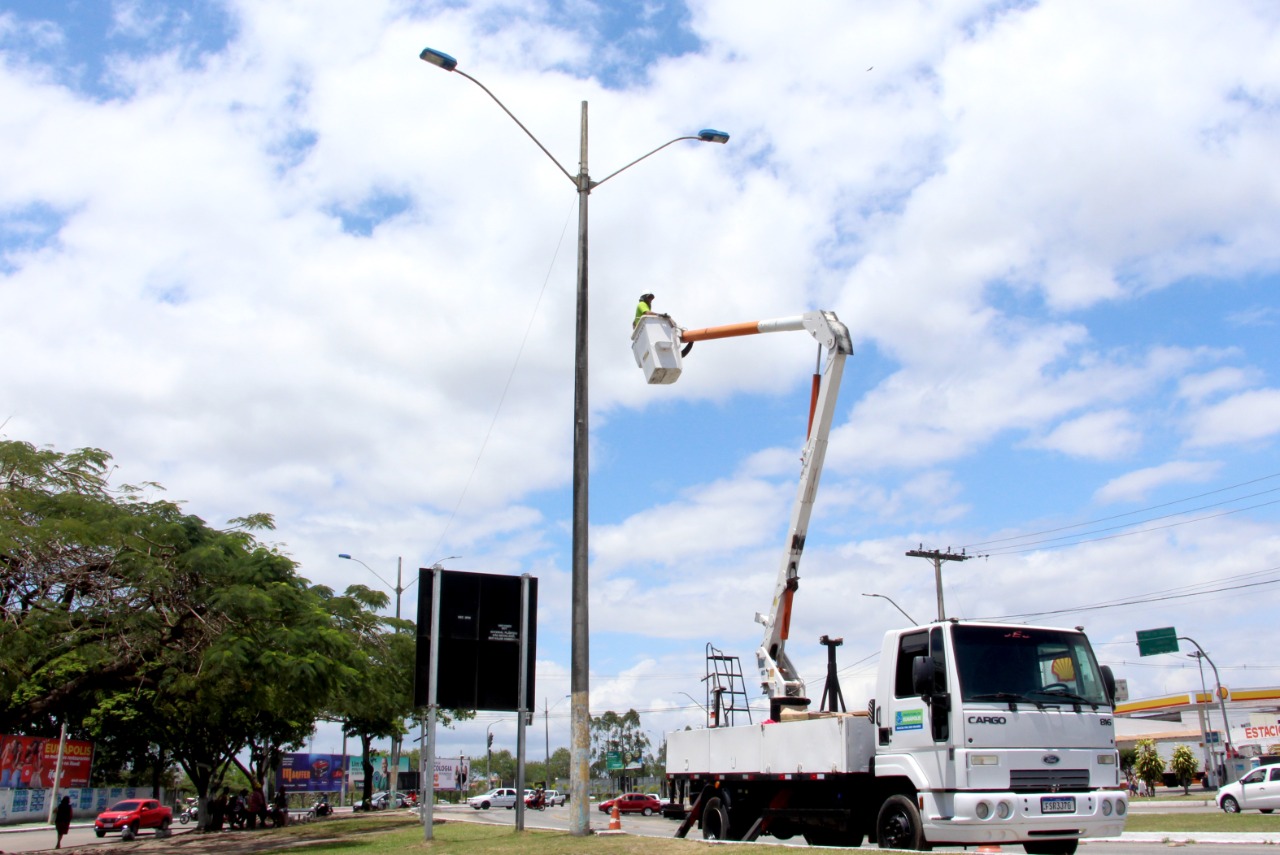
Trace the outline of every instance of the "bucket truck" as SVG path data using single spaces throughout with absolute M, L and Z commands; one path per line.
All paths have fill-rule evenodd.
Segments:
M 750 841 L 765 833 L 781 840 L 801 835 L 809 844 L 859 846 L 865 837 L 885 848 L 924 850 L 934 845 L 1021 845 L 1029 855 L 1073 855 L 1081 838 L 1119 836 L 1128 809 L 1114 733 L 1114 678 L 1109 668 L 1099 666 L 1083 630 L 950 619 L 889 631 L 883 637 L 874 694 L 862 710 L 810 710 L 805 684 L 786 652 L 801 559 L 821 472 L 845 359 L 852 351 L 848 330 L 832 312 L 810 312 L 795 317 L 693 330 L 681 329 L 667 316 L 642 316 L 633 333 L 633 355 L 651 385 L 676 382 L 683 370 L 681 344 L 760 333 L 804 330 L 815 338 L 826 355 L 814 380 L 799 484 L 770 611 L 756 618 L 765 628 L 756 658 L 761 685 L 769 700 L 770 714 L 765 722 L 735 726 L 718 717 L 710 727 L 667 734 L 667 780 L 674 791 L 687 794 L 691 804 L 676 834 L 683 837 L 697 824 L 705 838 Z M 823 637 L 833 660 L 836 643 Z

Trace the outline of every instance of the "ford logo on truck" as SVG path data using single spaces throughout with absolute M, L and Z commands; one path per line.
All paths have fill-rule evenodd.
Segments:
M 967 720 L 969 724 L 1003 725 L 1007 723 L 1006 717 L 1000 716 L 969 716 Z
M 1042 757 L 1042 762 L 1048 765 L 1054 765 L 1060 762 L 1060 756 L 1053 754 L 1047 754 Z

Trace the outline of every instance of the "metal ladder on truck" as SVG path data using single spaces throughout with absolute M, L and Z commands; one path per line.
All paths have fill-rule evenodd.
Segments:
M 708 642 L 706 646 L 706 675 L 703 679 L 706 686 L 707 727 L 734 726 L 736 713 L 745 713 L 747 722 L 751 723 L 750 709 L 739 657 L 725 654 Z

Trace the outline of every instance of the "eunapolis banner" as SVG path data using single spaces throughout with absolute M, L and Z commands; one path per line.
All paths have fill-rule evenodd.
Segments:
M 0 788 L 19 789 L 23 788 L 44 789 L 52 788 L 58 763 L 59 741 L 57 737 L 37 737 L 0 735 Z M 94 743 L 67 739 L 63 746 L 62 773 L 58 788 L 87 788 L 89 784 Z

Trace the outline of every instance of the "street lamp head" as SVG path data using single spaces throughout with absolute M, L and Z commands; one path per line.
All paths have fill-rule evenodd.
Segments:
M 724 144 L 729 140 L 729 134 L 725 132 L 713 129 L 703 129 L 698 132 L 697 136 L 699 140 L 707 142 L 712 142 Z
M 457 65 L 457 60 L 453 57 L 447 54 L 428 47 L 423 49 L 420 54 L 420 59 L 448 71 L 454 71 Z
M 339 558 L 346 559 L 350 560 L 353 557 L 349 554 L 345 553 L 341 553 L 337 555 Z

